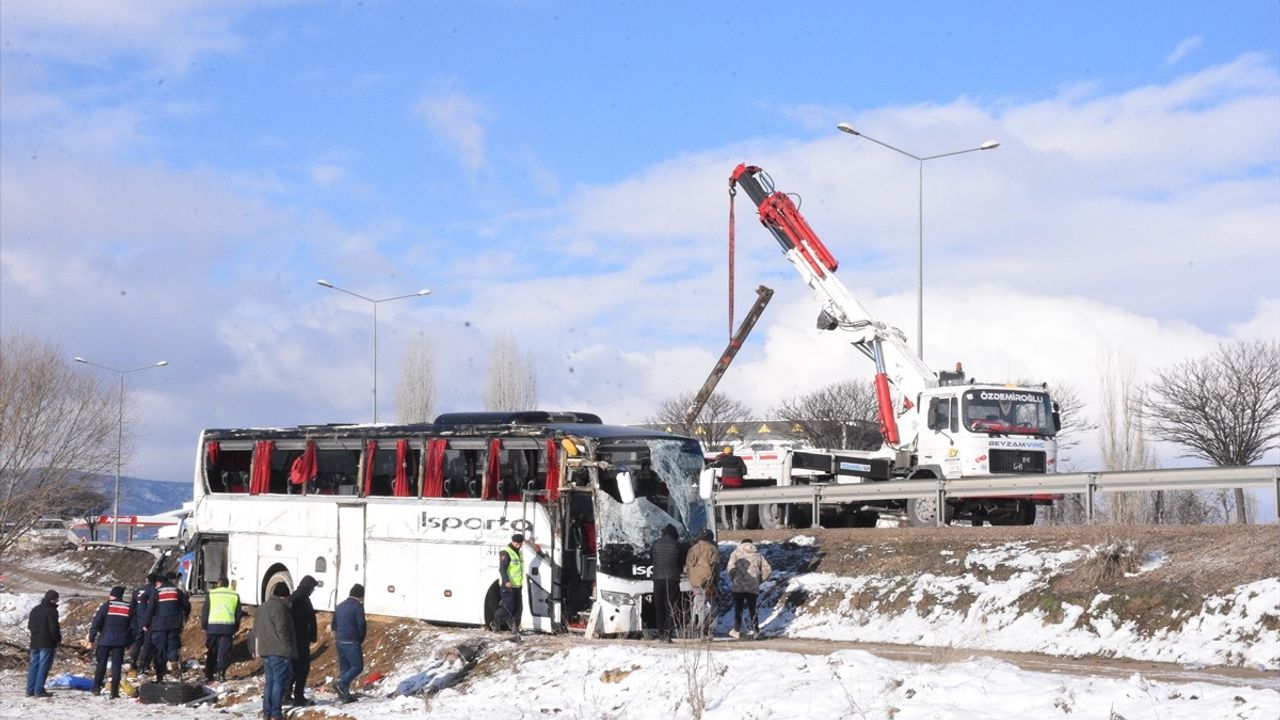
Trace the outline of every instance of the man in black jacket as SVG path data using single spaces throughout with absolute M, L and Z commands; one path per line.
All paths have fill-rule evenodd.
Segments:
M 653 601 L 655 622 L 658 638 L 666 642 L 672 641 L 674 610 L 680 590 L 680 578 L 683 567 L 677 529 L 672 525 L 667 525 L 664 529 L 661 537 L 654 541 L 649 549 L 652 562 Z
M 44 685 L 54 660 L 55 649 L 62 641 L 57 605 L 59 598 L 57 591 L 50 589 L 45 594 L 42 601 L 29 613 L 28 626 L 31 635 L 30 644 L 31 654 L 27 676 L 26 696 L 31 697 L 40 697 L 47 698 L 53 696 L 45 690 Z
M 146 578 L 146 583 L 133 589 L 131 604 L 131 627 L 133 639 L 129 655 L 129 663 L 132 670 L 140 670 L 150 665 L 150 652 L 144 627 L 144 623 L 148 617 L 150 605 L 154 599 L 155 587 L 160 577 L 154 573 L 149 573 Z
M 100 605 L 91 622 L 87 639 L 91 645 L 97 638 L 96 663 L 92 692 L 96 695 L 100 694 L 105 677 L 106 667 L 109 659 L 112 665 L 110 697 L 114 699 L 119 697 L 119 688 L 124 651 L 131 641 L 131 605 L 123 599 L 125 590 L 124 586 L 115 586 L 110 591 L 108 600 Z
M 318 639 L 316 613 L 310 598 L 317 584 L 314 577 L 308 575 L 303 577 L 290 597 L 290 607 L 294 625 L 296 654 L 292 661 L 292 706 L 305 706 L 314 705 L 313 701 L 306 699 L 304 692 L 306 687 L 311 663 L 310 645 Z
M 163 682 L 167 667 L 167 661 L 175 663 L 175 672 L 180 677 L 183 671 L 179 655 L 182 628 L 191 612 L 191 606 L 187 594 L 173 585 L 172 581 L 177 575 L 171 572 L 163 576 L 155 590 L 154 599 L 148 609 L 149 613 L 148 617 L 144 622 L 144 631 L 149 633 L 150 650 L 154 654 L 156 677 L 156 682 Z

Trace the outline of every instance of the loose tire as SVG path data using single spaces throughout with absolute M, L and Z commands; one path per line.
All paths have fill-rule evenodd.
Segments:
M 1026 526 L 1034 524 L 1036 516 L 1036 507 L 1034 503 L 1028 500 L 1018 500 L 1001 513 L 990 517 L 990 523 L 994 526 Z
M 181 705 L 203 697 L 208 694 L 202 685 L 177 682 L 169 682 L 159 683 L 149 682 L 141 685 L 138 690 L 139 701 L 144 704 L 158 704 Z

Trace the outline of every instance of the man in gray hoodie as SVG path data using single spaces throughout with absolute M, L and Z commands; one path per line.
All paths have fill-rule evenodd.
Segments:
M 267 720 L 283 720 L 283 699 L 291 680 L 291 661 L 296 655 L 295 634 L 289 600 L 290 590 L 284 582 L 273 585 L 270 598 L 259 609 L 254 619 L 255 655 L 261 657 L 264 669 L 263 717 Z

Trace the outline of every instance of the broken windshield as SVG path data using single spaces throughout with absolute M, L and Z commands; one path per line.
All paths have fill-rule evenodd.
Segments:
M 644 553 L 669 523 L 677 528 L 682 544 L 688 544 L 708 524 L 707 504 L 698 496 L 698 479 L 703 467 L 703 457 L 696 441 L 680 439 L 605 441 L 598 448 L 598 459 L 608 462 L 610 469 L 600 469 L 600 486 L 607 491 L 597 494 L 597 530 L 601 547 L 622 545 Z M 631 471 L 637 499 L 629 504 L 620 503 L 616 493 L 616 475 L 621 470 Z

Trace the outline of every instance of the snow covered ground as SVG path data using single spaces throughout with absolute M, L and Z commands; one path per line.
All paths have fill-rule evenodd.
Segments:
M 1049 585 L 1088 558 L 1091 549 L 1032 542 L 979 543 L 967 548 L 948 542 L 921 571 L 896 573 L 869 570 L 836 574 L 822 568 L 863 567 L 860 546 L 818 548 L 814 537 L 798 536 L 789 541 L 756 543 L 777 570 L 762 592 L 761 621 L 766 637 L 891 643 L 938 648 L 930 662 L 911 662 L 829 644 L 816 651 L 791 651 L 796 642 L 602 642 L 569 637 L 527 637 L 517 644 L 476 630 L 446 630 L 412 622 L 394 624 L 395 633 L 383 637 L 396 649 L 365 669 L 386 674 L 357 704 L 337 706 L 330 691 L 318 690 L 319 706 L 291 713 L 294 720 L 431 718 L 850 718 L 900 720 L 911 718 L 1104 718 L 1111 720 L 1195 718 L 1279 718 L 1280 710 L 1280 577 L 1244 582 L 1177 611 L 1164 626 L 1118 618 L 1110 593 L 1099 591 L 1080 603 L 1028 604 L 1027 598 L 1070 598 Z M 255 718 L 260 710 L 261 676 L 231 681 L 217 707 L 169 708 L 95 697 L 81 691 L 59 690 L 47 701 L 23 697 L 24 668 L 13 666 L 14 647 L 26 647 L 25 617 L 40 595 L 0 593 L 0 633 L 10 664 L 0 672 L 0 717 L 84 720 L 126 720 L 130 718 Z M 1189 668 L 1225 665 L 1269 671 L 1268 682 L 1213 683 L 1190 672 L 1176 681 L 1133 675 L 1038 672 L 983 655 L 995 651 L 1023 651 L 1066 656 L 1110 656 L 1177 663 Z M 1140 581 L 1173 561 L 1158 550 L 1142 557 L 1124 577 Z M 90 671 L 64 651 L 53 673 Z M 813 561 L 819 551 L 852 553 L 845 564 Z M 716 622 L 721 636 L 733 625 L 730 611 Z M 876 540 L 868 553 L 894 552 Z M 76 576 L 76 566 L 45 568 Z M 735 543 L 725 541 L 720 548 L 726 556 Z
M 423 660 L 389 677 L 359 703 L 341 706 L 322 705 L 308 710 L 307 718 L 344 717 L 370 720 L 409 717 L 454 718 L 685 718 L 856 718 L 896 720 L 915 718 L 1140 718 L 1179 719 L 1280 717 L 1280 692 L 1200 683 L 1155 683 L 1136 675 L 1126 679 L 1093 678 L 1026 672 L 1010 664 L 981 658 L 939 665 L 889 661 L 861 651 L 840 651 L 821 656 L 765 650 L 706 650 L 706 646 L 678 643 L 672 646 L 587 644 L 551 653 L 504 643 L 486 662 L 501 663 L 427 699 L 420 696 L 385 697 L 396 685 L 429 667 L 441 674 L 456 670 L 460 661 L 442 663 L 424 646 Z M 22 697 L 23 673 L 13 669 L 0 674 L 0 716 L 19 718 L 64 718 L 68 720 L 119 720 L 123 718 L 256 718 L 260 699 L 253 695 L 230 707 L 168 708 L 91 696 L 85 692 L 59 691 L 48 701 Z

